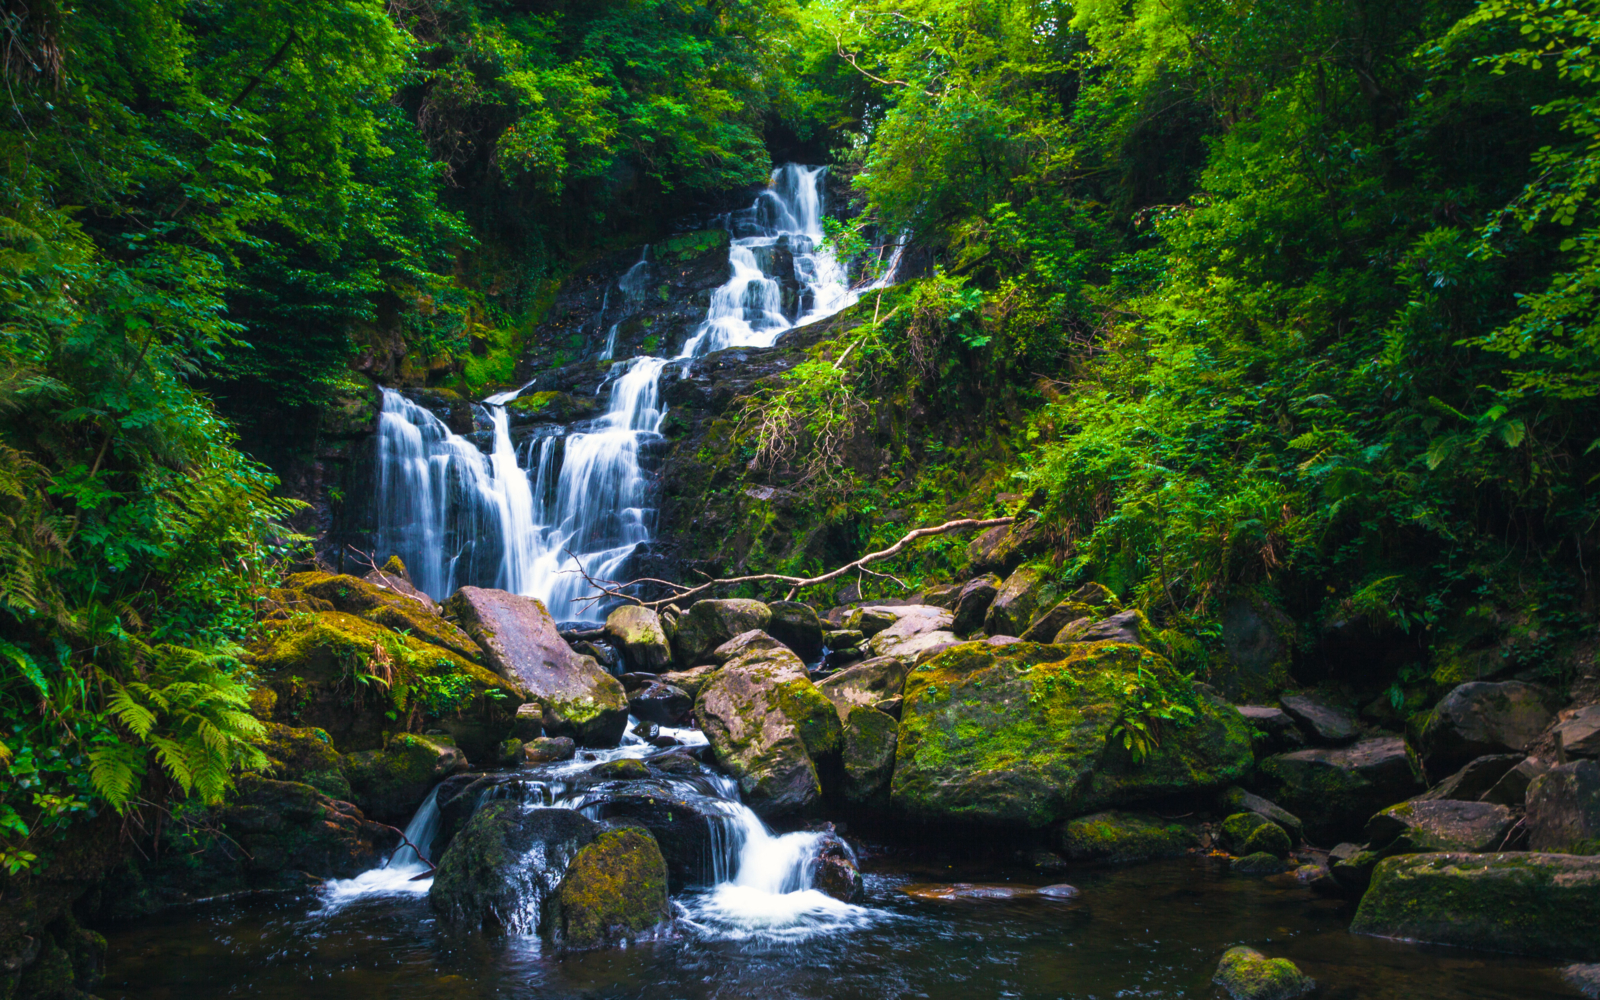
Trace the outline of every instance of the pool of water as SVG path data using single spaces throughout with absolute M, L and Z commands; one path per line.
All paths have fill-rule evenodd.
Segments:
M 867 915 L 834 922 L 813 935 L 749 933 L 691 919 L 714 908 L 694 896 L 678 901 L 686 916 L 667 937 L 565 958 L 546 954 L 531 939 L 451 930 L 436 921 L 422 894 L 369 895 L 329 905 L 314 896 L 213 904 L 106 930 L 110 945 L 106 980 L 95 992 L 106 1000 L 192 1000 L 232 996 L 290 1000 L 461 1000 L 465 998 L 650 998 L 654 1000 L 786 1000 L 790 998 L 979 1000 L 983 998 L 1214 998 L 1224 994 L 1209 982 L 1222 951 L 1238 943 L 1292 959 L 1319 982 L 1318 1000 L 1534 1000 L 1573 996 L 1550 963 L 1360 937 L 1347 933 L 1348 907 L 1288 881 L 1230 876 L 1218 860 L 1187 859 L 1121 868 L 1081 869 L 1044 879 L 992 866 L 958 868 L 889 854 L 867 858 Z M 935 881 L 1070 882 L 1081 890 L 1075 899 L 923 903 L 905 896 L 900 887 Z

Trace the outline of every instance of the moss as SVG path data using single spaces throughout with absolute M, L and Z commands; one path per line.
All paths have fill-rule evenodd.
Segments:
M 879 806 L 888 805 L 888 790 L 894 762 L 898 724 L 894 718 L 874 708 L 856 705 L 850 711 L 843 729 L 842 756 L 844 775 L 842 790 L 845 800 L 852 803 Z
M 720 250 L 727 245 L 728 235 L 724 229 L 709 229 L 693 231 L 673 236 L 652 246 L 652 254 L 658 262 L 685 262 L 699 256 Z
M 447 742 L 419 735 L 403 733 L 392 737 L 382 751 L 367 751 L 346 755 L 342 761 L 342 767 L 357 804 L 377 818 L 391 820 L 409 817 L 433 786 L 444 777 L 466 769 L 467 761 L 460 751 Z
M 650 778 L 649 768 L 640 760 L 632 758 L 621 759 L 604 762 L 590 769 L 589 774 L 597 778 L 608 780 L 637 780 Z
M 349 799 L 352 795 L 350 785 L 340 768 L 340 758 L 326 730 L 314 727 L 298 728 L 268 723 L 259 744 L 269 759 L 271 773 L 281 780 L 302 782 L 336 799 Z
M 776 684 L 774 691 L 774 701 L 779 710 L 793 722 L 810 757 L 814 760 L 837 753 L 841 747 L 843 735 L 836 708 L 807 677 L 799 677 Z
M 1130 862 L 1182 855 L 1198 843 L 1194 831 L 1180 823 L 1138 814 L 1109 811 L 1073 819 L 1062 826 L 1055 836 L 1057 848 L 1063 856 L 1072 861 Z
M 1247 811 L 1231 814 L 1225 818 L 1221 827 L 1221 843 L 1229 851 L 1236 854 L 1251 853 L 1244 850 L 1244 846 L 1252 834 L 1260 827 L 1269 822 L 1266 818 L 1254 812 Z
M 1237 946 L 1228 950 L 1221 959 L 1214 982 L 1226 989 L 1234 1000 L 1292 1000 L 1310 993 L 1315 987 L 1315 983 L 1303 974 L 1293 962 L 1284 958 L 1269 959 L 1253 948 Z
M 574 857 L 556 894 L 559 915 L 550 935 L 569 950 L 595 948 L 645 932 L 669 918 L 667 868 L 659 847 L 650 832 L 633 826 L 603 831 Z
M 1281 858 L 1287 858 L 1291 853 L 1293 845 L 1287 832 L 1275 823 L 1269 821 L 1261 824 L 1247 836 L 1241 851 L 1246 855 L 1265 853 Z
M 537 413 L 548 407 L 553 400 L 562 393 L 554 391 L 546 391 L 518 396 L 507 403 L 507 408 L 523 413 L 530 414 Z

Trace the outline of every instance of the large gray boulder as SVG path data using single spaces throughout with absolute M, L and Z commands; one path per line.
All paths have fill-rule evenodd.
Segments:
M 1436 799 L 1418 799 L 1387 808 L 1374 816 L 1367 824 L 1366 835 L 1372 849 L 1388 853 L 1459 852 L 1477 853 L 1495 851 L 1503 848 L 1516 819 L 1507 806 L 1483 802 Z
M 623 605 L 612 611 L 606 619 L 605 632 L 622 653 L 625 664 L 630 671 L 658 673 L 669 665 L 671 658 L 671 649 L 659 615 L 654 611 L 638 605 Z
M 857 663 L 828 677 L 817 683 L 818 690 L 834 704 L 842 722 L 855 707 L 873 707 L 886 700 L 899 696 L 911 664 L 901 657 L 877 657 Z
M 780 601 L 768 604 L 772 617 L 764 628 L 767 633 L 790 648 L 806 663 L 815 663 L 822 655 L 824 625 L 815 610 L 802 603 L 790 601 Z
M 1454 771 L 1478 756 L 1525 751 L 1554 719 L 1556 706 L 1553 693 L 1542 687 L 1515 680 L 1500 682 L 1470 682 L 1457 686 L 1436 706 L 1422 730 L 1418 751 L 1429 775 L 1444 775 Z
M 1046 574 L 1041 570 L 1030 567 L 1021 567 L 1010 574 L 999 587 L 985 614 L 982 630 L 991 635 L 1001 635 L 1019 637 L 1027 630 L 1039 612 L 1047 584 Z
M 1350 929 L 1356 933 L 1538 957 L 1592 961 L 1600 957 L 1600 858 L 1544 853 L 1434 853 L 1390 857 L 1377 864 Z
M 569 736 L 584 746 L 611 747 L 619 742 L 627 724 L 627 699 L 623 686 L 591 657 L 576 654 L 557 632 L 554 622 L 540 601 L 493 589 L 462 587 L 447 601 L 446 609 L 483 650 L 486 662 L 495 672 L 515 682 L 543 706 L 543 727 L 550 736 Z
M 1281 705 L 1313 742 L 1322 745 L 1345 745 L 1355 741 L 1359 733 L 1359 726 L 1355 716 L 1322 698 L 1310 694 L 1284 695 L 1280 700 Z
M 1055 642 L 1108 642 L 1143 645 L 1148 624 L 1141 612 L 1136 609 L 1127 609 L 1100 621 L 1094 622 L 1081 629 L 1069 631 L 1066 627 L 1056 638 Z
M 866 646 L 874 656 L 899 656 L 913 659 L 919 653 L 937 644 L 959 641 L 951 631 L 952 615 L 943 609 L 925 605 L 910 605 L 884 609 L 895 615 L 894 623 L 871 637 Z
M 1552 768 L 1532 780 L 1527 789 L 1525 825 L 1528 833 L 1530 848 L 1534 850 L 1589 854 L 1600 853 L 1600 765 L 1590 759 Z
M 488 802 L 471 815 L 439 861 L 429 896 L 429 905 L 447 921 L 471 927 L 497 924 L 519 932 L 529 933 L 539 930 L 545 902 L 557 888 L 568 863 L 600 832 L 600 825 L 572 810 L 531 808 L 514 801 L 501 800 Z M 527 864 L 528 855 L 538 850 L 541 864 Z
M 1418 799 L 1460 800 L 1471 801 L 1480 799 L 1524 759 L 1521 754 L 1485 755 L 1475 759 L 1428 790 Z
M 970 580 L 963 586 L 955 601 L 952 631 L 964 636 L 980 630 L 990 606 L 999 590 L 1003 580 L 991 572 Z
M 753 599 L 700 600 L 677 620 L 674 647 L 676 665 L 681 669 L 712 662 L 712 652 L 733 637 L 754 630 L 764 630 L 773 617 L 769 606 Z
M 1309 749 L 1267 758 L 1257 766 L 1257 790 L 1304 821 L 1306 838 L 1314 843 L 1333 843 L 1357 838 L 1369 818 L 1377 811 L 1421 793 L 1424 789 L 1409 762 L 1404 741 L 1397 737 L 1382 737 L 1358 742 L 1350 747 Z

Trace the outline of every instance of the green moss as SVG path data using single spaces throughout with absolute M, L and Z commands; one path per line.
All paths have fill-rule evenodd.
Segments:
M 1279 858 L 1288 858 L 1294 846 L 1287 832 L 1275 823 L 1269 821 L 1260 825 L 1248 835 L 1242 847 L 1242 853 L 1248 855 L 1262 853 L 1267 853 Z
M 604 831 L 575 855 L 556 894 L 559 915 L 552 936 L 567 949 L 594 948 L 647 931 L 669 918 L 667 868 L 659 847 L 649 832 L 636 826 Z
M 657 262 L 684 262 L 699 256 L 717 251 L 727 246 L 728 234 L 723 228 L 693 231 L 673 236 L 652 246 L 652 252 Z
M 1107 811 L 1073 819 L 1064 824 L 1056 834 L 1056 845 L 1062 855 L 1071 861 L 1130 862 L 1182 855 L 1198 843 L 1193 830 L 1180 823 L 1153 816 Z
M 777 706 L 795 725 L 810 757 L 814 760 L 839 752 L 843 737 L 841 724 L 835 707 L 808 678 L 801 677 L 776 684 L 773 698 Z
M 1220 962 L 1214 982 L 1226 989 L 1234 1000 L 1292 1000 L 1310 993 L 1315 987 L 1315 983 L 1303 974 L 1293 962 L 1284 958 L 1269 959 L 1253 948 L 1237 946 L 1226 951 Z

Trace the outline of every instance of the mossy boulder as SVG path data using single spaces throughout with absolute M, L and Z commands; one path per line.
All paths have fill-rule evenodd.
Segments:
M 1248 772 L 1252 759 L 1248 730 L 1235 709 L 1198 694 L 1164 659 L 1140 647 L 1107 643 L 1060 646 L 1018 642 L 998 646 L 973 641 L 945 650 L 909 673 L 905 684 L 892 794 L 895 805 L 915 817 L 1040 827 L 1076 815 L 1180 793 L 1210 790 L 1234 783 Z M 1188 725 L 1165 724 L 1159 746 L 1137 761 L 1115 736 L 1120 722 L 1137 709 L 1133 693 L 1156 688 L 1192 713 Z
M 814 663 L 821 657 L 823 644 L 823 624 L 816 611 L 807 605 L 792 601 L 778 601 L 768 605 L 772 617 L 763 628 L 767 633 L 790 648 L 805 662 Z
M 1600 957 L 1600 858 L 1546 853 L 1436 853 L 1392 857 L 1378 862 L 1350 929 L 1356 933 L 1548 958 L 1593 961 Z
M 829 676 L 817 683 L 818 690 L 834 704 L 842 722 L 856 707 L 872 707 L 883 701 L 900 695 L 911 664 L 901 657 L 876 657 L 852 665 Z
M 435 784 L 444 778 L 468 770 L 468 762 L 464 753 L 456 747 L 438 739 L 414 734 L 399 734 L 392 737 L 383 749 L 349 754 L 342 758 L 341 765 L 357 804 L 374 819 L 403 827 Z
M 986 617 L 988 609 L 998 593 L 1003 581 L 1000 577 L 992 573 L 986 573 L 965 582 L 955 599 L 950 630 L 961 636 L 969 635 L 980 628 Z
M 1349 747 L 1311 749 L 1265 758 L 1258 766 L 1255 781 L 1260 792 L 1305 821 L 1305 836 L 1314 843 L 1333 843 L 1358 837 L 1367 821 L 1375 812 L 1424 791 L 1408 758 L 1404 741 L 1397 737 L 1382 737 L 1361 741 Z
M 1315 982 L 1303 974 L 1293 962 L 1284 958 L 1269 959 L 1257 950 L 1246 946 L 1235 946 L 1223 954 L 1213 981 L 1227 991 L 1232 1000 L 1291 1000 L 1308 995 L 1315 989 Z
M 348 800 L 352 795 L 350 784 L 340 767 L 340 756 L 333 746 L 331 737 L 325 730 L 313 727 L 298 728 L 267 722 L 263 735 L 258 744 L 267 756 L 271 775 L 279 780 L 302 782 L 333 798 Z
M 496 800 L 479 807 L 455 835 L 440 860 L 429 894 L 429 905 L 447 921 L 468 927 L 498 925 L 527 934 L 538 930 L 543 920 L 546 903 L 557 889 L 569 863 L 600 833 L 600 825 L 574 811 L 565 809 L 528 808 L 517 802 Z M 527 856 L 537 850 L 542 855 L 542 864 L 527 864 Z
M 604 831 L 580 850 L 566 869 L 546 922 L 546 937 L 565 950 L 582 950 L 600 947 L 643 934 L 670 918 L 666 863 L 651 832 L 633 825 Z
M 484 650 L 485 662 L 498 674 L 512 680 L 543 707 L 544 730 L 551 735 L 568 736 L 584 746 L 615 747 L 626 728 L 628 711 L 626 694 L 620 682 L 600 667 L 593 657 L 577 655 L 556 631 L 555 624 L 541 602 L 499 590 L 464 586 L 450 598 L 445 607 Z
M 1071 642 L 1109 642 L 1143 646 L 1154 630 L 1141 610 L 1128 608 L 1072 632 Z
M 1253 812 L 1279 825 L 1296 841 L 1303 839 L 1303 825 L 1299 818 L 1269 800 L 1254 794 L 1239 786 L 1233 786 L 1220 793 L 1217 800 L 1218 806 L 1230 815 L 1240 812 Z
M 1221 825 L 1218 838 L 1221 846 L 1231 853 L 1238 855 L 1249 853 L 1244 848 L 1251 835 L 1260 827 L 1270 823 L 1268 819 L 1252 811 L 1244 811 L 1231 814 L 1224 819 Z
M 397 579 L 380 584 L 361 577 L 313 572 L 290 575 L 285 581 L 285 587 L 330 603 L 335 610 L 355 615 L 397 631 L 405 630 L 424 642 L 447 649 L 473 662 L 481 662 L 482 652 L 474 641 L 461 630 L 439 616 L 433 602 L 418 591 L 416 596 L 395 588 L 402 583 Z
M 982 630 L 990 635 L 1002 635 L 1020 637 L 1025 632 L 1042 610 L 1050 584 L 1050 578 L 1044 570 L 1035 567 L 1023 566 L 1012 572 L 1001 584 L 985 613 Z
M 1288 858 L 1293 848 L 1293 844 L 1288 834 L 1278 825 L 1269 821 L 1260 825 L 1248 835 L 1242 847 L 1242 853 L 1246 856 L 1265 853 L 1281 859 Z
M 926 605 L 909 605 L 885 609 L 895 616 L 894 623 L 875 634 L 867 641 L 867 648 L 873 656 L 899 656 L 911 660 L 931 643 L 953 643 L 960 640 L 950 631 L 952 615 L 943 609 Z
M 1524 751 L 1555 718 L 1556 699 L 1549 689 L 1519 681 L 1472 682 L 1459 685 L 1448 693 L 1427 717 L 1417 742 L 1418 753 L 1429 775 L 1437 778 L 1452 772 L 1479 756 Z
M 889 801 L 889 791 L 898 739 L 898 721 L 891 716 L 872 707 L 854 706 L 843 719 L 842 781 L 841 792 L 846 802 L 859 805 L 886 806 Z
M 1555 767 L 1534 778 L 1527 788 L 1525 821 L 1531 849 L 1589 854 L 1600 853 L 1600 765 L 1590 759 Z
M 673 641 L 675 662 L 678 667 L 685 668 L 712 662 L 711 654 L 720 646 L 736 636 L 755 630 L 763 630 L 773 617 L 767 604 L 748 599 L 698 600 L 677 622 L 675 637 Z
M 671 649 L 658 614 L 650 609 L 635 605 L 624 605 L 615 609 L 607 617 L 604 630 L 622 653 L 627 668 L 634 671 L 659 672 L 670 664 Z
M 1105 811 L 1067 821 L 1056 832 L 1054 838 L 1057 851 L 1069 861 L 1118 863 L 1135 862 L 1182 855 L 1199 844 L 1195 830 L 1181 823 L 1143 814 L 1114 811 Z
M 1366 827 L 1366 837 L 1371 846 L 1386 853 L 1461 852 L 1482 852 L 1498 850 L 1503 847 L 1516 819 L 1508 807 L 1494 803 L 1453 800 L 1412 800 L 1383 810 L 1372 817 Z
M 701 690 L 720 667 L 718 664 L 710 664 L 679 671 L 672 671 L 661 674 L 658 678 L 664 683 L 669 684 L 684 691 L 692 698 L 697 698 Z
M 1049 643 L 1068 626 L 1081 622 L 1084 628 L 1104 613 L 1097 607 L 1070 598 L 1056 604 L 1030 624 L 1018 637 L 1025 641 Z

